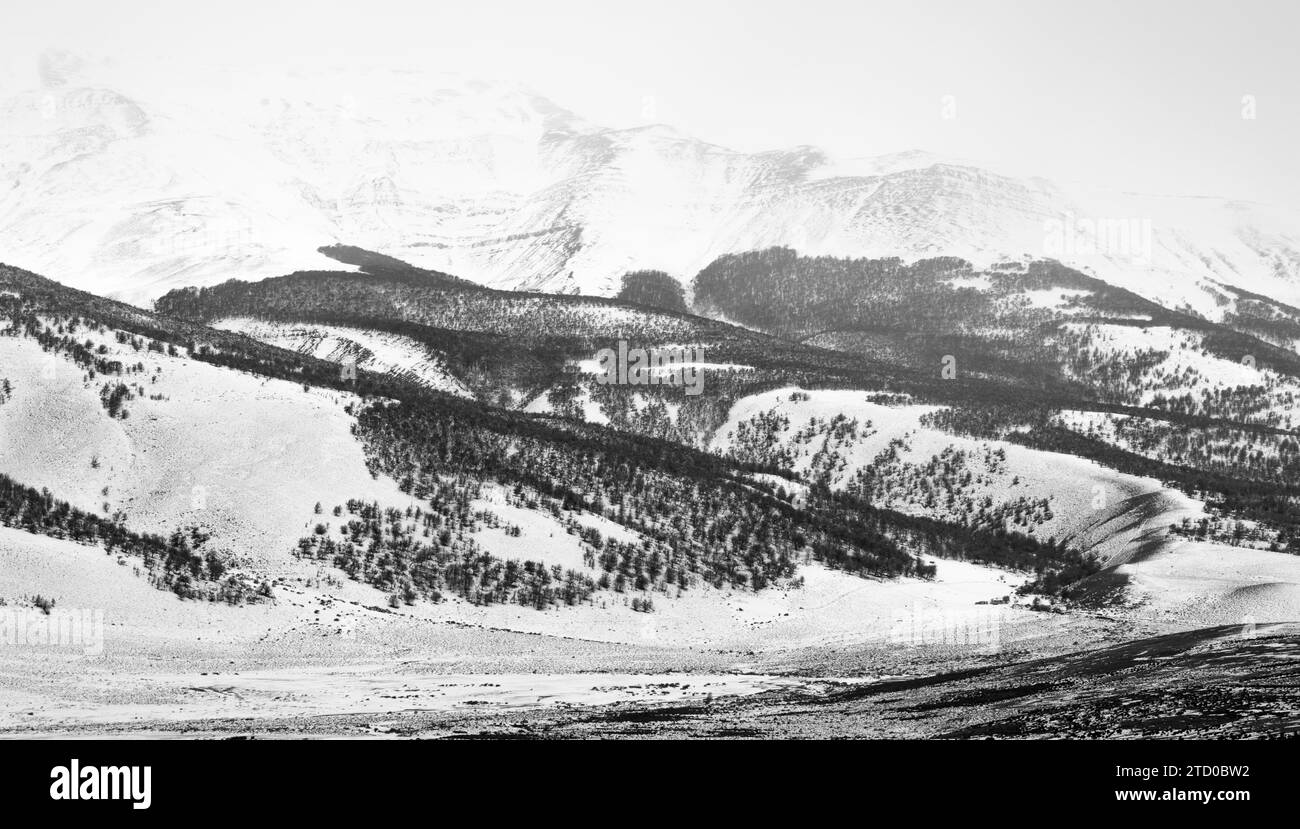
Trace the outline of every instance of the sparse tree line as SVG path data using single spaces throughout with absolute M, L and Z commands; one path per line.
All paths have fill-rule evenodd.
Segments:
M 1223 544 L 1276 551 L 1281 550 L 1280 533 L 1256 522 L 1248 522 L 1216 515 L 1193 521 L 1189 518 L 1185 518 L 1180 522 L 1170 526 L 1171 531 L 1177 535 L 1199 541 L 1210 541 Z
M 341 569 L 348 577 L 389 593 L 391 605 L 413 604 L 418 600 L 440 602 L 450 593 L 478 605 L 518 604 L 542 610 L 559 605 L 575 605 L 590 600 L 598 586 L 590 575 L 530 561 L 506 560 L 483 551 L 472 535 L 481 525 L 494 522 L 488 514 L 471 510 L 471 500 L 481 488 L 478 482 L 465 479 L 438 484 L 426 492 L 421 506 L 399 510 L 353 499 L 333 511 L 345 520 L 336 530 L 325 524 L 318 525 L 315 533 L 300 540 L 296 555 L 324 562 Z
M 9 327 L 5 333 L 11 336 L 26 336 L 34 340 L 44 351 L 67 359 L 83 371 L 83 380 L 90 383 L 98 377 L 122 377 L 146 372 L 143 362 L 125 364 L 120 360 L 107 358 L 108 348 L 102 344 L 96 345 L 92 339 L 78 340 L 78 331 L 94 331 L 103 336 L 105 329 L 79 317 L 56 315 L 46 318 L 30 313 L 20 317 L 21 324 Z M 124 403 L 147 394 L 142 384 L 129 385 L 118 380 L 102 383 L 99 393 L 100 403 L 110 417 L 124 419 L 130 415 Z M 118 330 L 115 335 L 118 342 L 132 347 L 138 351 L 144 348 L 162 353 L 166 349 L 175 354 L 175 348 L 154 340 L 144 340 Z M 0 388 L 0 402 L 6 401 L 13 391 L 6 378 Z M 155 375 L 150 377 L 150 382 L 157 382 Z M 153 395 L 151 399 L 161 399 L 161 395 Z
M 735 467 L 725 460 L 679 447 L 642 442 L 604 442 L 587 435 L 567 435 L 559 430 L 490 429 L 480 420 L 467 420 L 451 412 L 419 411 L 406 404 L 378 405 L 359 413 L 357 428 L 374 471 L 391 475 L 418 498 L 426 498 L 446 475 L 463 475 L 526 488 L 556 502 L 561 510 L 587 510 L 635 531 L 653 546 L 645 550 L 607 543 L 601 547 L 601 567 L 619 571 L 623 561 L 642 555 L 652 562 L 657 552 L 664 565 L 654 567 L 656 577 L 672 568 L 713 584 L 760 589 L 793 575 L 797 560 L 816 560 L 846 570 L 884 576 L 918 574 L 920 563 L 868 523 L 825 514 L 828 507 L 800 509 L 734 479 Z
M 663 588 L 674 574 L 719 586 L 759 589 L 794 578 L 797 564 L 816 561 L 863 575 L 933 575 L 933 566 L 921 563 L 916 553 L 988 561 L 1037 573 L 1039 586 L 1063 587 L 1060 573 L 1095 569 L 1095 564 L 1049 540 L 1044 542 L 989 526 L 961 526 L 876 508 L 859 495 L 812 487 L 809 497 L 796 507 L 788 491 L 757 484 L 737 485 L 727 476 L 732 464 L 723 459 L 693 454 L 694 468 L 656 469 L 651 451 L 622 454 L 617 447 L 590 443 L 577 433 L 571 441 L 542 440 L 526 431 L 491 431 L 447 413 L 418 412 L 403 404 L 371 406 L 359 415 L 358 430 L 376 470 L 393 476 L 418 499 L 427 498 L 447 475 L 467 475 L 538 493 L 561 511 L 591 511 L 636 532 L 647 540 L 640 546 L 605 541 L 598 548 L 593 542 L 587 564 L 610 578 L 608 584 L 597 579 L 596 587 L 618 589 L 618 574 L 635 587 Z M 1026 514 L 1040 505 L 1022 504 L 1019 509 Z
M 1271 549 L 1300 553 L 1300 479 L 1291 474 L 1296 462 L 1294 451 L 1300 439 L 1279 431 L 1240 424 L 1176 418 L 1164 421 L 1160 412 L 1144 418 L 1140 410 L 1110 417 L 1120 425 L 1115 436 L 1066 424 L 1055 409 L 994 404 L 938 410 L 921 417 L 921 425 L 971 437 L 1004 440 L 1035 449 L 1087 458 L 1116 471 L 1153 478 L 1204 502 L 1230 522 L 1239 519 L 1264 525 L 1260 532 L 1274 539 Z M 1211 536 L 1212 540 L 1233 544 L 1233 532 Z
M 1105 401 L 1122 403 L 1180 415 L 1199 416 L 1290 429 L 1297 425 L 1292 418 L 1292 413 L 1300 410 L 1300 386 L 1295 377 L 1268 372 L 1257 373 L 1258 381 L 1250 384 L 1230 386 L 1215 382 L 1193 366 L 1177 367 L 1176 355 L 1182 353 L 1218 359 L 1227 358 L 1221 349 L 1213 348 L 1214 340 L 1200 332 L 1183 332 L 1176 349 L 1119 349 L 1109 343 L 1096 324 L 1064 328 L 1056 340 L 1065 360 L 1064 366 L 1070 376 L 1091 385 Z
M 854 443 L 876 433 L 871 421 L 862 422 L 841 413 L 828 418 L 812 416 L 795 433 L 787 435 L 791 428 L 789 417 L 774 408 L 759 413 L 739 423 L 727 436 L 726 456 L 742 463 L 777 468 L 791 475 L 802 457 L 808 457 L 808 465 L 803 477 L 811 482 L 831 487 L 846 473 L 845 451 Z M 800 393 L 794 392 L 791 397 L 797 400 Z
M 842 491 L 833 496 L 854 503 L 858 510 L 877 510 L 897 524 L 902 516 L 920 512 L 935 524 L 927 531 L 890 536 L 907 548 L 939 557 L 967 559 L 1036 572 L 1035 586 L 1058 593 L 1067 583 L 1060 574 L 1096 572 L 1096 563 L 1049 538 L 1037 538 L 1034 530 L 1055 519 L 1050 497 L 1021 496 L 995 503 L 991 495 L 976 497 L 975 488 L 991 486 L 1007 474 L 1005 449 L 984 445 L 978 458 L 951 446 L 922 464 L 903 461 L 899 454 L 909 449 L 905 436 L 896 438 L 868 464 L 845 478 Z M 788 478 L 809 480 L 814 490 L 828 493 L 844 471 L 846 450 L 852 441 L 871 435 L 873 427 L 840 414 L 828 419 L 813 418 L 792 436 L 792 442 L 807 444 L 819 436 L 823 440 L 804 477 L 793 472 L 797 457 L 781 437 L 792 428 L 788 417 L 772 408 L 740 423 L 732 434 L 734 458 L 757 464 L 772 463 Z M 817 460 L 822 456 L 836 459 L 834 466 Z
M 225 556 L 215 551 L 202 549 L 209 537 L 196 529 L 178 530 L 168 537 L 128 530 L 120 515 L 106 518 L 81 510 L 53 497 L 49 491 L 25 486 L 0 472 L 0 524 L 32 533 L 70 540 L 81 544 L 101 546 L 109 556 L 115 554 L 137 560 L 137 567 L 155 587 L 170 591 L 183 598 L 239 604 L 267 594 L 269 588 L 256 586 L 240 575 L 231 572 Z
M 524 508 L 549 512 L 582 549 L 586 572 L 530 560 L 505 559 L 485 552 L 472 536 L 483 526 L 500 526 L 500 520 L 489 510 L 473 510 L 471 500 L 481 494 L 481 482 L 466 479 L 442 481 L 423 491 L 422 505 L 399 510 L 353 499 L 333 511 L 344 520 L 335 529 L 323 523 L 300 541 L 296 555 L 333 564 L 354 580 L 365 582 L 388 593 L 396 607 L 422 599 L 437 602 L 452 593 L 476 605 L 515 604 L 541 609 L 598 602 L 602 591 L 633 595 L 634 609 L 653 613 L 654 603 L 649 591 L 676 597 L 691 587 L 695 563 L 675 559 L 670 546 L 651 542 L 629 544 L 610 539 L 574 518 L 575 507 L 528 491 L 517 484 L 506 501 Z M 519 528 L 506 525 L 507 534 L 523 535 Z
M 1060 418 L 1053 419 L 1052 425 L 1075 429 L 1091 439 L 1102 440 L 1147 457 L 1199 470 L 1215 472 L 1242 479 L 1286 483 L 1300 480 L 1300 436 L 1252 431 L 1225 424 L 1194 428 L 1142 417 L 1123 415 L 1106 415 L 1101 428 L 1094 422 L 1084 427 L 1074 426 Z
M 1147 457 L 1116 446 L 1099 438 L 1087 436 L 1060 426 L 1045 425 L 1007 435 L 1007 440 L 1032 448 L 1073 455 L 1093 460 L 1109 468 L 1135 475 L 1155 478 L 1200 500 L 1227 518 L 1261 523 L 1277 535 L 1273 546 L 1280 551 L 1300 553 L 1300 481 L 1273 482 L 1258 481 L 1210 470 L 1194 469 Z
M 950 445 L 925 462 L 917 463 L 902 460 L 899 453 L 908 449 L 905 436 L 893 440 L 869 465 L 859 469 L 847 487 L 873 503 L 899 510 L 919 509 L 942 520 L 979 531 L 1006 531 L 1033 535 L 1037 528 L 1054 520 L 1055 514 L 1051 506 L 1052 498 L 1021 495 L 995 502 L 991 495 L 977 496 L 977 490 L 1002 484 L 1007 474 L 1005 449 L 984 445 L 978 456 Z M 1019 478 L 1012 477 L 1011 486 L 1019 485 Z

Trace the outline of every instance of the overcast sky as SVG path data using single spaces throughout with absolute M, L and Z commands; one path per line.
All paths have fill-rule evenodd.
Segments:
M 1080 2 L 792 0 L 658 0 L 654 2 L 365 0 L 298 2 L 234 0 L 197 6 L 155 0 L 8 4 L 0 34 L 0 50 L 29 55 L 54 46 L 92 55 L 145 55 L 192 62 L 298 66 L 358 60 L 412 64 L 520 80 L 593 122 L 619 127 L 644 123 L 646 98 L 654 98 L 654 118 L 709 141 L 748 151 L 813 143 L 845 157 L 919 149 L 988 163 L 1002 169 L 1144 192 L 1226 196 L 1300 206 L 1300 48 L 1300 4 L 1292 0 L 1219 2 L 1098 0 Z M 1243 118 L 1244 96 L 1253 96 L 1255 119 Z

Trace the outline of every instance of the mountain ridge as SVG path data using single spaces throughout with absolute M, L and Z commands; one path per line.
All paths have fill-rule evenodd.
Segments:
M 187 99 L 92 62 L 52 61 L 44 87 L 13 94 L 1 103 L 0 180 L 10 182 L 0 199 L 0 257 L 77 286 L 141 302 L 176 287 L 321 268 L 320 245 L 350 243 L 488 285 L 559 293 L 612 294 L 624 271 L 654 267 L 686 279 L 720 255 L 784 245 L 809 255 L 923 258 L 955 255 L 982 265 L 1053 255 L 1065 263 L 1172 307 L 1188 307 L 1214 320 L 1237 311 L 1231 287 L 1300 306 L 1300 211 L 1228 199 L 1140 196 L 1067 190 L 1040 177 L 1018 178 L 916 151 L 841 161 L 812 146 L 742 153 L 696 139 L 664 125 L 612 129 L 593 124 L 521 85 L 377 70 L 362 75 L 233 73 L 224 89 L 193 69 L 195 99 Z M 1090 222 L 1102 249 L 1092 254 L 1071 247 Z M 1111 236 L 1130 224 L 1138 231 L 1128 242 Z

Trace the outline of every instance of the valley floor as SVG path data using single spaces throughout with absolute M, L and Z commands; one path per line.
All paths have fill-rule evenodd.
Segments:
M 17 640 L 0 648 L 0 734 L 10 737 L 87 736 L 534 736 L 538 737 L 687 736 L 939 737 L 952 736 L 1228 736 L 1292 734 L 1300 725 L 1300 630 L 1292 626 L 1228 626 L 1194 631 L 1137 607 L 1109 614 L 1036 612 L 1022 607 L 974 604 L 1009 592 L 1009 574 L 961 562 L 941 562 L 937 582 L 875 582 L 811 566 L 803 589 L 746 594 L 701 591 L 658 603 L 656 614 L 636 614 L 623 607 L 585 607 L 541 612 L 525 608 L 478 608 L 457 602 L 389 609 L 378 592 L 350 582 L 323 592 L 307 573 L 280 581 L 274 602 L 237 608 L 187 601 L 153 588 L 102 550 L 0 527 L 0 610 Z M 103 610 L 102 654 L 80 645 L 24 642 L 20 626 L 38 613 L 19 600 L 40 590 L 59 599 L 50 618 L 74 608 Z

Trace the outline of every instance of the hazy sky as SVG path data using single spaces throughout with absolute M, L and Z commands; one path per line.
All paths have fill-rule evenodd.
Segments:
M 880 2 L 809 0 L 660 0 L 656 2 L 364 0 L 300 2 L 229 0 L 200 7 L 156 0 L 8 4 L 0 45 L 10 55 L 54 46 L 94 55 L 150 55 L 191 62 L 300 65 L 358 61 L 411 64 L 518 79 L 595 123 L 624 127 L 644 123 L 646 97 L 654 98 L 654 119 L 716 143 L 748 151 L 813 143 L 845 157 L 921 148 L 1021 172 L 1146 192 L 1228 196 L 1300 206 L 1300 4 L 1293 0 L 1214 2 L 1149 0 Z M 1253 96 L 1255 119 L 1243 118 L 1243 96 Z

